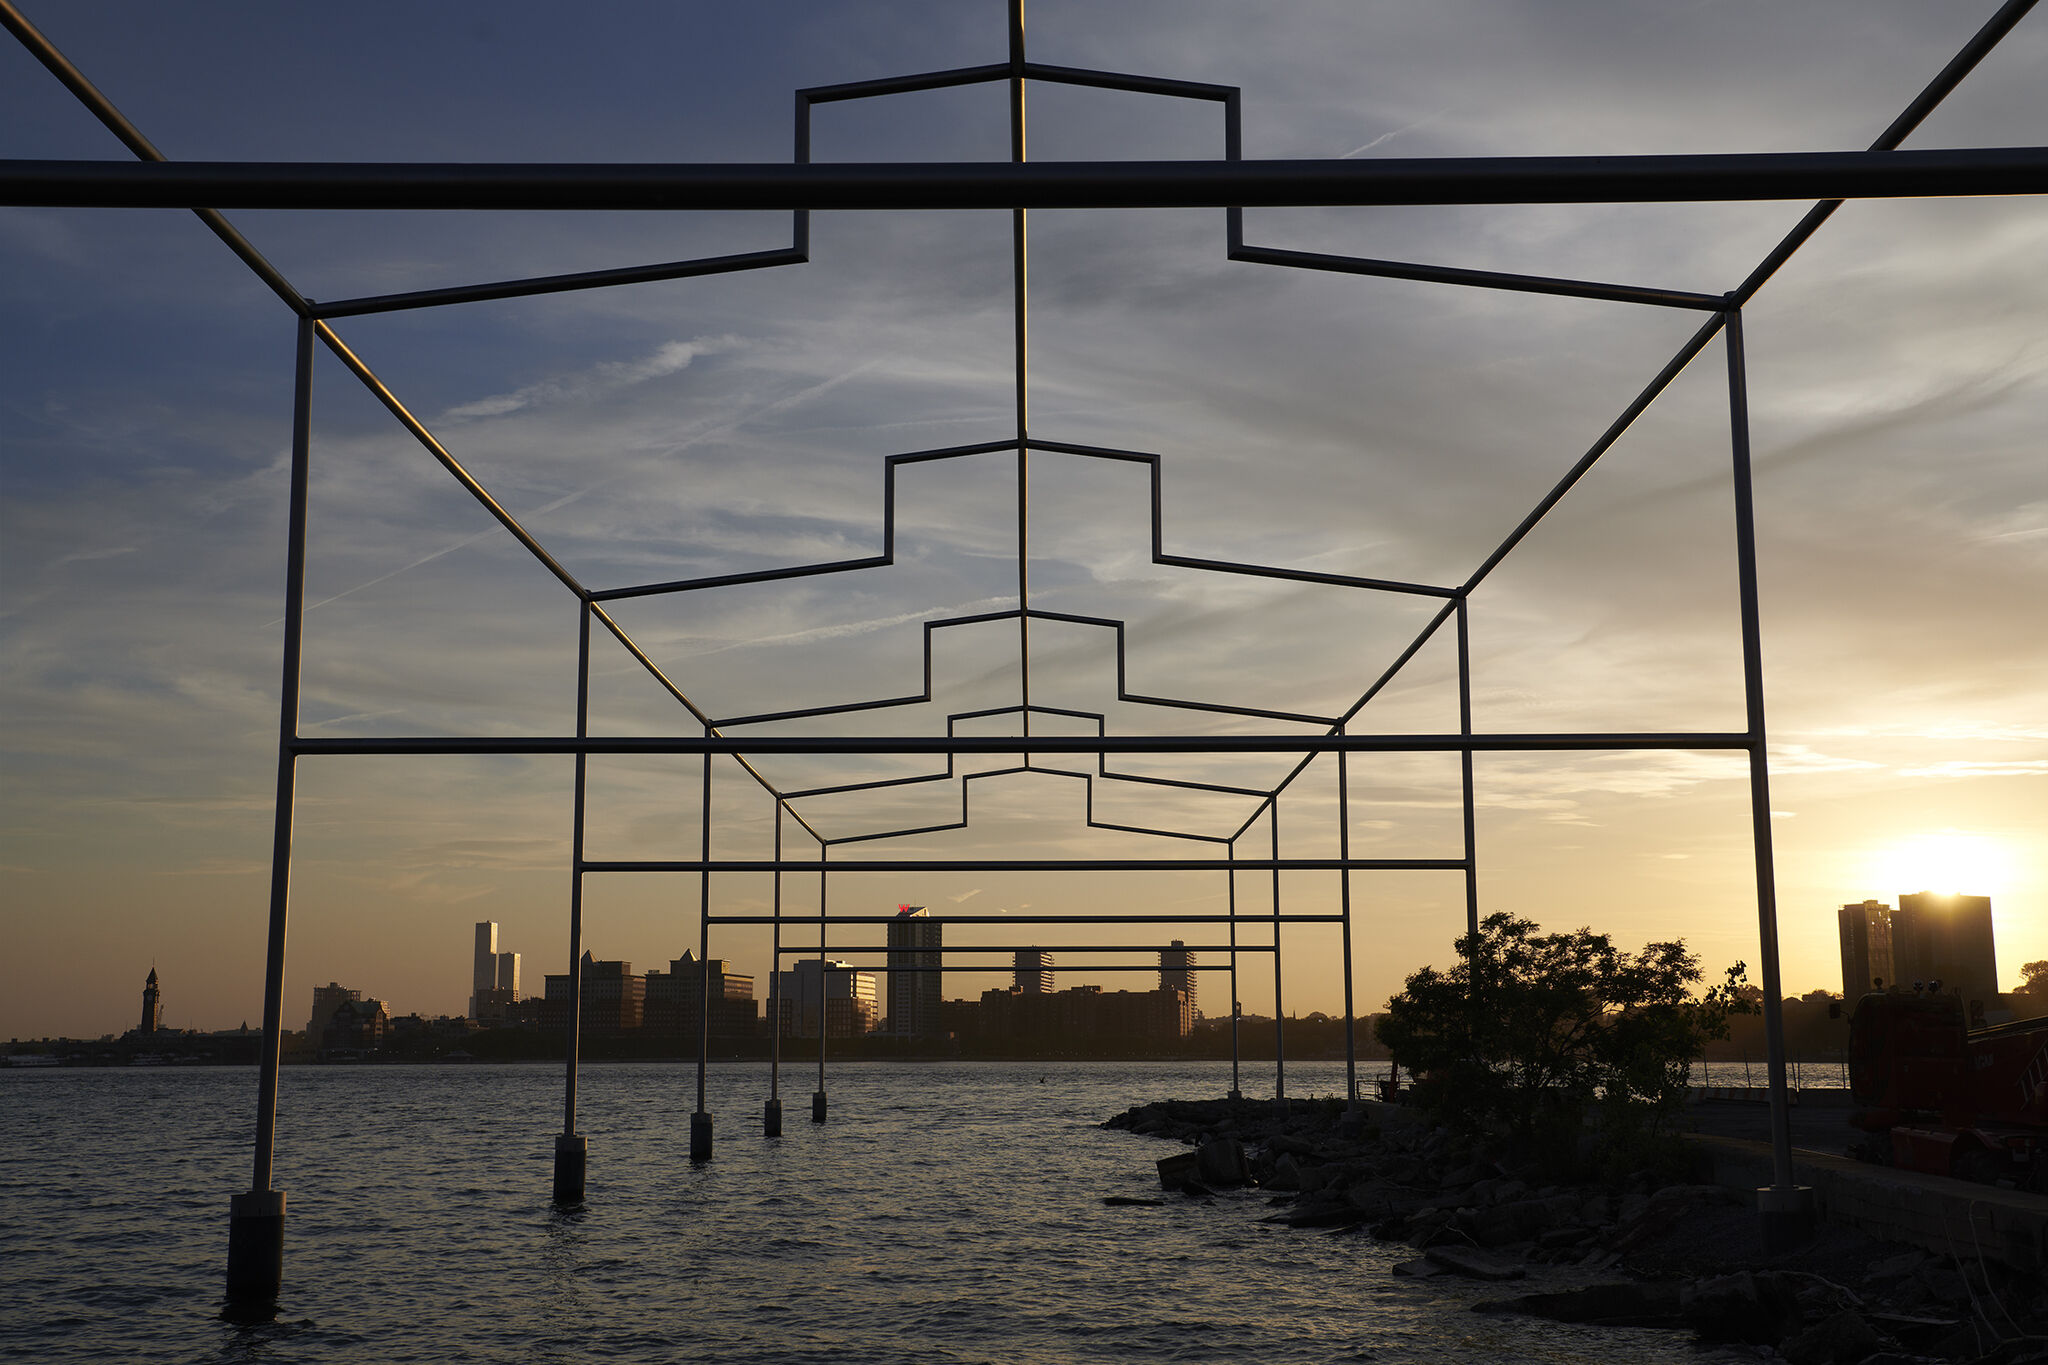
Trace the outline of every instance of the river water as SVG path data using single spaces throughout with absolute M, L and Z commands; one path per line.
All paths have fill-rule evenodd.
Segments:
M 12 1359 L 279 1362 L 435 1361 L 1054 1362 L 1087 1361 L 1660 1362 L 1698 1356 L 1671 1333 L 1583 1329 L 1469 1312 L 1474 1300 L 1534 1288 L 1392 1277 L 1391 1265 L 1411 1253 L 1369 1239 L 1261 1224 L 1268 1210 L 1257 1192 L 1150 1207 L 1105 1207 L 1105 1195 L 1158 1196 L 1153 1163 L 1171 1147 L 1095 1125 L 1141 1100 L 1216 1096 L 1229 1086 L 1227 1064 L 864 1064 L 832 1070 L 830 1123 L 808 1122 L 813 1072 L 784 1070 L 785 1135 L 761 1137 L 766 1066 L 733 1064 L 711 1069 L 716 1159 L 696 1168 L 687 1159 L 694 1067 L 621 1064 L 584 1067 L 580 1128 L 590 1136 L 589 1201 L 577 1212 L 549 1205 L 552 1136 L 560 1124 L 560 1072 L 538 1066 L 292 1067 L 282 1074 L 276 1172 L 289 1197 L 285 1292 L 274 1322 L 236 1325 L 219 1317 L 228 1196 L 247 1185 L 254 1071 L 175 1068 L 0 1070 L 0 1357 Z M 1340 1093 L 1342 1064 L 1290 1064 L 1290 1094 Z

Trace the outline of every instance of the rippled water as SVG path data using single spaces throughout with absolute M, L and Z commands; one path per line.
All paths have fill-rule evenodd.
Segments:
M 254 1072 L 222 1069 L 0 1071 L 0 1356 L 40 1360 L 397 1361 L 1097 1361 L 1658 1362 L 1688 1355 L 1685 1338 L 1652 1331 L 1599 1331 L 1469 1313 L 1469 1304 L 1498 1289 L 1390 1276 L 1404 1252 L 1358 1234 L 1333 1235 L 1260 1224 L 1268 1209 L 1257 1193 L 1154 1207 L 1105 1207 L 1104 1195 L 1157 1195 L 1153 1164 L 1166 1145 L 1094 1126 L 1135 1101 L 1220 1094 L 1228 1067 L 1105 1063 L 1084 1066 L 851 1064 L 831 1073 L 832 1122 L 807 1121 L 813 1074 L 785 1071 L 785 1136 L 761 1138 L 765 1066 L 720 1065 L 710 1075 L 717 1159 L 697 1168 L 687 1161 L 694 1069 L 659 1065 L 586 1066 L 581 1124 L 591 1143 L 588 1204 L 568 1214 L 548 1205 L 552 1135 L 559 1127 L 560 1073 L 543 1067 L 298 1067 L 282 1076 L 277 1171 L 289 1194 L 285 1293 L 276 1322 L 242 1327 L 218 1319 L 229 1193 L 246 1186 Z M 1290 1065 L 1291 1094 L 1337 1092 L 1341 1065 Z

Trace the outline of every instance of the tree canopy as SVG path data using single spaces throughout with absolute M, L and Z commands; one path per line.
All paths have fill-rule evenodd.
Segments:
M 1696 997 L 1692 991 L 1702 977 L 1697 957 L 1680 941 L 1652 943 L 1636 954 L 1618 949 L 1608 936 L 1587 929 L 1542 935 L 1534 922 L 1497 912 L 1456 943 L 1459 961 L 1447 971 L 1428 966 L 1410 976 L 1375 1029 L 1396 1060 L 1413 1074 L 1416 1102 L 1448 1124 L 1469 1132 L 1502 1131 L 1547 1157 L 1576 1160 L 1589 1118 L 1611 1151 L 1655 1141 L 1666 1133 L 1683 1100 L 1691 1063 L 1708 1039 L 1726 1036 L 1728 1014 L 1742 1011 L 1743 964 L 1731 968 L 1724 983 Z

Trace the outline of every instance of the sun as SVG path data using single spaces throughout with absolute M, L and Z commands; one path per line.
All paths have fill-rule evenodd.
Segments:
M 1924 891 L 1954 894 L 1990 895 L 2007 884 L 2014 862 L 2008 849 L 1996 839 L 1950 828 L 1916 835 L 1877 850 L 1872 861 L 1880 890 L 1888 895 Z

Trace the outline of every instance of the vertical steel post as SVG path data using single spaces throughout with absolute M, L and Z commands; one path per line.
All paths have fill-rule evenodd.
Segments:
M 818 1027 L 819 1038 L 817 1086 L 812 1098 L 812 1122 L 826 1123 L 828 1108 L 825 1077 L 827 1026 L 826 958 L 828 899 L 828 872 L 820 868 L 819 917 Z M 819 859 L 822 864 L 829 859 L 829 843 L 819 838 Z M 798 1011 L 800 1017 L 801 996 Z
M 764 1137 L 779 1137 L 781 1133 L 781 1102 L 779 1097 L 780 1031 L 781 924 L 783 874 L 781 870 L 784 801 L 777 795 L 775 806 L 774 839 L 774 859 L 777 865 L 772 877 L 772 913 L 774 917 L 768 999 L 771 1035 L 771 1092 L 764 1109 L 763 1131 Z
M 1029 451 L 1026 442 L 1029 427 L 1028 376 L 1028 228 L 1026 210 L 1015 208 L 1012 212 L 1013 347 L 1017 504 L 1017 576 L 1019 597 L 1020 669 L 1020 713 L 1022 732 L 1028 737 L 1031 731 L 1029 579 Z M 1008 18 L 1010 155 L 1013 164 L 1026 161 L 1025 46 L 1023 0 L 1010 0 Z M 1033 756 L 1027 751 L 1022 758 L 1023 767 L 1033 767 Z
M 1230 955 L 1229 972 L 1232 1082 L 1229 1097 L 1233 1100 L 1241 1100 L 1239 1029 L 1241 1011 L 1239 998 L 1237 940 L 1238 923 L 1236 890 L 1235 839 L 1227 845 L 1230 864 L 1227 874 Z
M 1347 1113 L 1355 1125 L 1359 1102 L 1355 1032 L 1355 1009 L 1351 907 L 1351 869 L 1347 866 L 1340 872 L 1340 902 L 1344 988 L 1345 1034 L 1347 1093 Z M 1349 863 L 1348 769 L 1346 752 L 1340 750 L 1337 755 L 1339 838 L 1339 857 Z
M 1745 351 L 1741 310 L 1731 305 L 1725 315 L 1724 344 L 1727 354 L 1733 482 L 1753 835 L 1767 1055 L 1773 1184 L 1759 1193 L 1765 1244 L 1772 1251 L 1804 1240 L 1811 1227 L 1811 1192 L 1793 1184 L 1777 925 L 1766 724 L 1763 687 Z
M 1463 851 L 1468 935 L 1477 935 L 1479 923 L 1476 858 L 1475 784 L 1473 751 L 1468 748 L 1461 750 Z M 1473 734 L 1468 595 L 1461 591 L 1456 601 L 1456 615 L 1461 735 L 1468 737 Z
M 713 1120 L 706 1103 L 706 1085 L 708 1065 L 711 976 L 708 948 L 710 872 L 708 868 L 700 872 L 700 938 L 699 953 L 700 997 L 696 1108 L 691 1117 L 690 1132 L 691 1161 L 698 1162 L 711 1159 L 713 1152 Z M 705 753 L 702 760 L 700 839 L 701 856 L 708 864 L 711 854 L 712 765 L 710 753 Z M 712 726 L 704 726 L 706 738 L 712 737 Z
M 1273 958 L 1275 997 L 1274 1029 L 1276 1054 L 1276 1105 L 1284 1111 L 1287 1106 L 1284 1064 L 1284 1013 L 1282 996 L 1281 901 L 1281 876 L 1279 867 L 1278 798 L 1276 793 L 1269 805 L 1272 869 Z
M 251 1189 L 231 1197 L 226 1295 L 234 1302 L 274 1301 L 282 1287 L 285 1191 L 273 1188 L 275 1124 L 281 1050 L 285 958 L 295 800 L 295 777 L 301 686 L 312 396 L 314 322 L 301 316 L 296 329 L 295 369 L 284 638 L 282 652 L 278 758 L 266 955 L 264 1009 Z
M 556 1138 L 551 1198 L 560 1203 L 577 1203 L 585 1197 L 588 1142 L 576 1129 L 578 1094 L 582 984 L 581 953 L 587 783 L 587 753 L 580 750 L 575 754 L 572 817 L 572 879 L 570 891 L 569 986 L 565 1071 L 563 1130 Z M 589 601 L 579 599 L 578 685 L 576 725 L 578 739 L 587 739 L 589 726 L 590 641 L 592 610 Z

